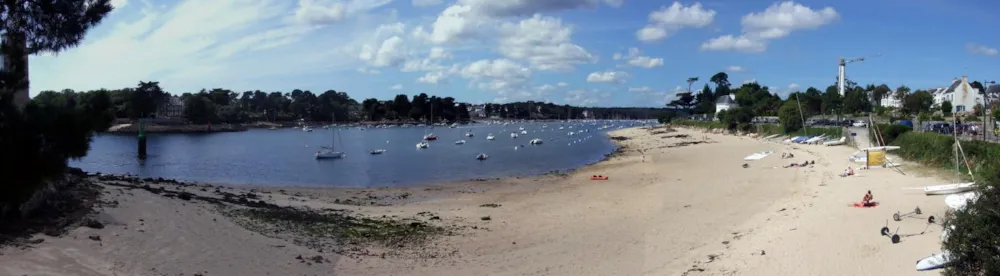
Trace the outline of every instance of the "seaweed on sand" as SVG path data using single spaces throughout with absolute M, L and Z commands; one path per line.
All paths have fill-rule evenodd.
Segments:
M 439 256 L 440 251 L 428 250 L 437 237 L 454 234 L 449 227 L 438 226 L 414 219 L 382 218 L 373 218 L 352 214 L 345 210 L 307 210 L 288 207 L 280 208 L 230 208 L 222 211 L 243 227 L 271 237 L 282 238 L 289 238 L 297 244 L 320 250 L 329 250 L 347 256 L 384 256 L 388 255 L 426 257 L 434 258 Z

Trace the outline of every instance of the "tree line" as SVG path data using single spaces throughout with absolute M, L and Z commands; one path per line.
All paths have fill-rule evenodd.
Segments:
M 691 91 L 678 93 L 675 99 L 666 105 L 675 111 L 668 117 L 675 117 L 681 114 L 712 115 L 733 129 L 748 129 L 753 118 L 761 116 L 777 116 L 789 132 L 803 127 L 802 119 L 817 115 L 838 116 L 851 116 L 868 113 L 897 118 L 910 118 L 917 116 L 921 122 L 934 119 L 939 120 L 952 115 L 952 103 L 947 100 L 936 106 L 930 90 L 913 90 L 905 85 L 897 87 L 894 91 L 886 84 L 862 86 L 850 80 L 845 80 L 845 92 L 841 96 L 835 82 L 821 91 L 814 87 L 809 87 L 803 91 L 792 92 L 784 99 L 764 86 L 754 82 L 745 83 L 734 89 L 724 71 L 711 76 L 700 92 Z M 716 102 L 720 97 L 732 95 L 738 106 L 722 112 L 716 112 Z M 901 103 L 899 107 L 880 107 L 881 100 L 891 98 Z M 983 92 L 983 85 L 976 81 L 969 84 Z M 981 113 L 983 107 L 979 105 L 973 107 L 975 113 Z M 699 81 L 698 77 L 688 78 L 689 85 Z
M 330 90 L 317 94 L 310 91 L 297 89 L 287 92 L 247 91 L 240 93 L 223 87 L 191 93 L 183 93 L 176 98 L 183 103 L 182 118 L 194 124 L 224 123 L 281 122 L 300 120 L 327 122 L 385 121 L 406 122 L 465 122 L 471 119 L 470 104 L 456 101 L 453 97 L 430 96 L 425 93 L 409 96 L 401 93 L 390 100 L 366 99 L 359 103 L 345 92 Z M 58 91 L 42 91 L 31 101 L 46 105 L 63 105 L 68 101 L 86 103 L 96 100 L 103 101 L 94 105 L 108 109 L 101 112 L 102 116 L 132 119 L 162 117 L 167 115 L 165 111 L 171 101 L 171 94 L 161 88 L 158 82 L 140 81 L 137 86 L 118 89 L 100 89 L 80 92 L 69 89 Z M 530 101 L 501 104 L 484 104 L 480 116 L 506 119 L 571 119 L 594 118 L 608 119 L 623 118 L 651 118 L 660 108 L 614 108 L 582 107 Z

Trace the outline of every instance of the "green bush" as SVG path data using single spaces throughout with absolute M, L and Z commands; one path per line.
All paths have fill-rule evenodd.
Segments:
M 800 105 L 795 102 L 791 101 L 787 101 L 780 107 L 778 113 L 779 121 L 783 128 L 783 132 L 787 133 L 796 131 L 804 127 L 804 123 L 801 114 L 799 113 L 802 108 Z
M 911 127 L 905 125 L 895 124 L 878 124 L 877 128 L 881 134 L 881 138 L 883 139 L 885 144 L 890 144 L 900 136 L 905 133 L 912 131 Z M 870 139 L 874 139 L 878 137 L 875 132 L 876 128 L 872 127 L 874 128 L 869 128 L 869 135 Z M 877 141 L 872 140 L 873 144 Z

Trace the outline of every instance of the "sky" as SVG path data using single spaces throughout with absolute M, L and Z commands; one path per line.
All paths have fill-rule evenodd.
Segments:
M 341 90 L 360 101 L 365 98 L 391 99 L 394 95 L 426 93 L 473 103 L 498 103 L 531 100 L 583 106 L 662 106 L 687 89 L 687 78 L 699 77 L 692 89 L 698 91 L 713 74 L 726 71 L 734 85 L 755 81 L 782 96 L 814 85 L 822 90 L 836 81 L 838 57 L 869 59 L 848 64 L 846 77 L 862 84 L 906 85 L 916 90 L 949 85 L 952 79 L 966 75 L 971 80 L 1000 81 L 1000 36 L 996 35 L 996 19 L 981 11 L 998 10 L 1000 2 L 988 0 L 896 0 L 784 1 L 738 0 L 686 1 L 620 0 L 112 0 L 115 10 L 90 32 L 80 46 L 63 52 L 30 57 L 31 91 L 113 89 L 135 86 L 140 81 L 156 81 L 173 95 L 218 87 L 242 91 Z

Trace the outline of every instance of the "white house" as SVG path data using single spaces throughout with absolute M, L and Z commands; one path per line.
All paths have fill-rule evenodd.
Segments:
M 934 104 L 939 106 L 945 101 L 951 102 L 954 113 L 972 111 L 974 106 L 983 102 L 982 95 L 978 89 L 974 88 L 970 85 L 966 76 L 963 76 L 959 79 L 954 79 L 951 85 L 946 88 L 940 88 L 932 92 L 934 96 Z
M 738 106 L 736 102 L 735 101 L 735 95 L 731 94 L 727 95 L 721 96 L 717 99 L 716 104 L 716 113 L 718 113 L 734 107 Z
M 879 106 L 886 107 L 901 108 L 902 106 L 902 102 L 898 99 L 895 96 L 895 91 L 889 91 L 883 98 L 879 100 Z

